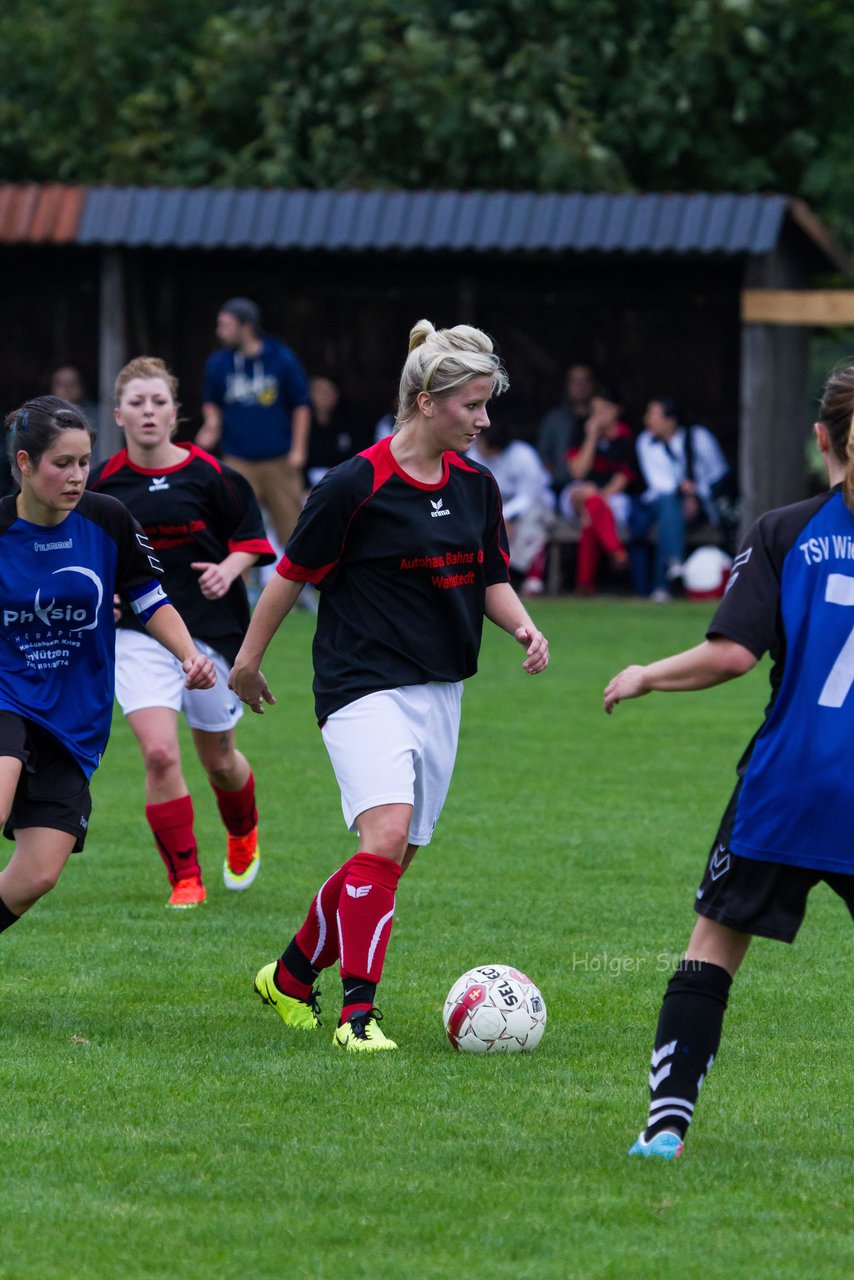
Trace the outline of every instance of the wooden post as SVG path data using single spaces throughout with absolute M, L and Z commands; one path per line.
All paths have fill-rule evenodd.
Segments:
M 790 264 L 778 252 L 766 260 L 748 265 L 742 301 L 739 474 L 742 496 L 742 533 L 761 512 L 805 498 L 807 491 L 806 445 L 810 426 L 808 395 L 808 351 L 809 321 L 802 302 L 805 293 Z
M 119 249 L 108 248 L 103 250 L 101 259 L 98 374 L 99 396 L 99 438 L 96 455 L 102 459 L 110 456 L 119 450 L 123 443 L 121 432 L 114 420 L 113 409 L 115 378 L 127 359 L 125 284 L 123 256 Z

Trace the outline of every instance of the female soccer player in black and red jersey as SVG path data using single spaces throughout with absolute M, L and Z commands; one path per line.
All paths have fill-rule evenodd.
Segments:
M 352 1052 L 396 1048 L 381 1030 L 374 1000 L 391 931 L 397 882 L 419 847 L 428 843 L 446 797 L 456 751 L 463 680 L 475 673 L 484 616 L 509 633 L 527 651 L 522 667 L 532 675 L 546 669 L 549 646 L 510 586 L 508 546 L 497 488 L 491 473 L 463 456 L 475 438 L 488 427 L 487 401 L 506 387 L 507 377 L 487 335 L 467 325 L 440 331 L 424 320 L 411 330 L 409 355 L 402 371 L 396 433 L 331 470 L 313 490 L 274 577 L 262 594 L 230 678 L 232 686 L 256 713 L 275 701 L 260 670 L 263 653 L 307 581 L 319 588 L 320 600 L 314 650 L 316 712 L 341 792 L 345 822 L 359 837 L 359 850 L 319 888 L 304 922 L 280 959 L 261 968 L 255 988 L 289 1025 L 313 1029 L 319 1025 L 314 984 L 320 971 L 339 961 L 345 994 L 333 1044 Z
M 730 987 L 754 935 L 792 943 L 802 922 L 811 889 L 823 879 L 854 911 L 854 853 L 850 823 L 854 793 L 849 757 L 854 731 L 854 572 L 854 366 L 834 372 L 826 385 L 815 434 L 831 487 L 826 494 L 764 514 L 750 530 L 733 565 L 728 588 L 700 646 L 645 666 L 630 666 L 611 679 L 604 693 L 605 711 L 655 690 L 676 692 L 704 689 L 747 673 L 766 651 L 772 659 L 771 698 L 764 721 L 739 761 L 737 784 L 713 842 L 694 908 L 699 915 L 684 957 L 671 978 L 662 1005 L 651 1062 L 649 1119 L 629 1154 L 670 1160 L 680 1155 L 702 1082 L 717 1054 Z
M 117 591 L 156 645 L 167 645 L 187 689 L 210 689 L 216 678 L 213 662 L 199 650 L 161 587 L 162 570 L 140 528 L 122 504 L 111 498 L 84 493 L 94 432 L 79 408 L 52 395 L 30 400 L 7 419 L 8 455 L 19 491 L 0 500 L 0 824 L 16 847 L 0 878 L 0 932 L 4 931 L 53 887 L 72 851 L 82 851 L 91 812 L 89 781 L 106 747 L 112 715 L 115 635 L 112 599 Z
M 145 766 L 146 816 L 172 885 L 169 908 L 191 908 L 206 900 L 195 835 L 192 800 L 182 772 L 178 735 L 178 713 L 184 712 L 228 835 L 223 873 L 226 889 L 243 890 L 251 884 L 260 868 L 254 778 L 248 762 L 235 745 L 235 726 L 243 711 L 227 684 L 227 674 L 249 622 L 249 608 L 241 572 L 255 562 L 271 563 L 275 557 L 265 534 L 260 510 L 248 482 L 194 445 L 182 446 L 172 441 L 178 415 L 177 382 L 161 360 L 142 356 L 127 364 L 116 380 L 116 420 L 125 433 L 126 447 L 99 467 L 90 479 L 90 488 L 117 496 L 140 522 L 163 565 L 167 590 L 179 609 L 200 651 L 209 656 L 222 677 L 214 690 L 203 697 L 183 687 L 177 663 L 143 632 L 128 609 L 120 617 L 116 653 L 116 696 L 140 745 Z

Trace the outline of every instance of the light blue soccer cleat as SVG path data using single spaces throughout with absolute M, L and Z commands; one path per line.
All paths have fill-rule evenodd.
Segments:
M 663 1130 L 647 1141 L 643 1131 L 628 1152 L 629 1156 L 641 1156 L 645 1158 L 657 1157 L 669 1161 L 679 1157 L 683 1151 L 683 1142 L 677 1134 Z

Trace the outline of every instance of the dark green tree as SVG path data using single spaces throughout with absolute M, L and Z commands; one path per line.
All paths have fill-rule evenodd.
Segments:
M 854 239 L 854 129 L 845 110 L 854 83 L 854 11 L 835 0 L 602 0 L 285 0 L 268 4 L 236 0 L 38 0 L 0 13 L 3 91 L 0 95 L 0 179 L 329 187 L 424 187 L 555 190 L 778 190 L 804 196 L 848 238 Z

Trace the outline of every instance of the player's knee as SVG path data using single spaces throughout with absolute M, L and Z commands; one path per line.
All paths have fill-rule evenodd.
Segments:
M 146 772 L 155 779 L 162 779 L 171 771 L 180 766 L 180 755 L 176 744 L 155 741 L 146 745 L 143 750 Z
M 369 851 L 397 862 L 404 854 L 408 844 L 409 830 L 408 818 L 399 818 L 395 816 L 390 816 L 375 825 L 371 837 L 371 846 Z
M 55 886 L 62 868 L 40 867 L 33 870 L 29 876 L 26 885 L 26 897 L 31 905 L 50 892 Z
M 205 765 L 207 775 L 211 784 L 217 788 L 226 790 L 233 789 L 234 775 L 234 760 L 222 760 L 215 763 Z

